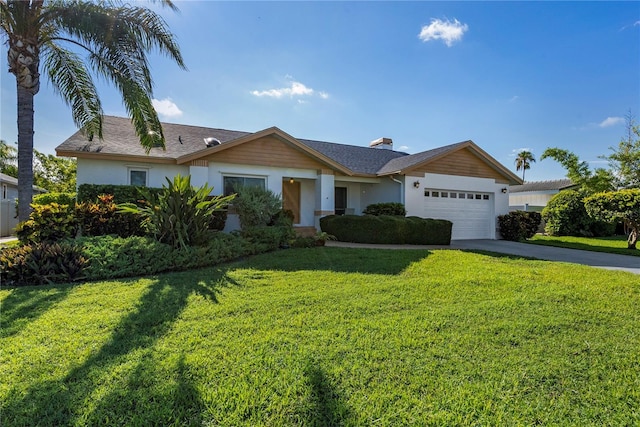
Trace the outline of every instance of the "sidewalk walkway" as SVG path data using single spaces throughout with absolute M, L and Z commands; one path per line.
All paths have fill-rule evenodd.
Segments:
M 500 240 L 453 240 L 450 246 L 408 245 L 382 245 L 327 241 L 327 247 L 343 247 L 389 249 L 423 249 L 427 250 L 440 249 L 465 250 L 478 250 L 552 261 L 574 263 L 612 270 L 622 270 L 640 275 L 640 257 L 579 250 L 553 247 Z

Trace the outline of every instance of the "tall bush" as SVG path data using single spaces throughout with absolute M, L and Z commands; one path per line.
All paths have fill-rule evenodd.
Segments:
M 63 239 L 75 237 L 77 233 L 78 223 L 74 213 L 75 205 L 70 205 L 54 203 L 44 205 L 32 205 L 33 209 L 28 220 L 18 224 L 17 229 L 17 236 L 23 242 L 54 242 Z
M 640 231 L 640 189 L 627 189 L 614 192 L 608 192 L 598 193 L 585 199 L 585 206 L 589 215 L 596 219 L 608 221 L 623 221 L 628 234 L 628 249 L 636 249 L 638 234 Z
M 140 191 L 146 201 L 144 206 L 140 207 L 132 203 L 120 205 L 120 212 L 140 214 L 147 229 L 159 242 L 166 243 L 175 248 L 185 248 L 204 244 L 208 239 L 213 212 L 226 207 L 235 196 L 209 196 L 213 188 L 206 184 L 198 189 L 191 185 L 190 176 L 182 176 L 178 174 L 172 180 L 166 178 L 168 184 L 158 195 L 141 187 Z
M 535 235 L 541 222 L 541 214 L 537 212 L 515 211 L 507 214 L 498 216 L 498 222 L 500 233 L 505 240 L 517 241 L 531 238 Z
M 102 195 L 108 194 L 113 195 L 113 201 L 117 204 L 131 203 L 138 204 L 141 202 L 144 196 L 140 193 L 140 189 L 144 188 L 145 194 L 158 194 L 163 190 L 160 188 L 142 187 L 127 185 L 97 184 L 83 184 L 78 187 L 77 199 L 78 203 L 87 202 L 97 202 L 99 197 Z
M 233 203 L 240 220 L 241 229 L 246 229 L 254 227 L 263 227 L 268 225 L 273 222 L 276 216 L 278 216 L 282 209 L 282 201 L 281 197 L 270 190 L 252 186 L 241 186 L 234 189 L 236 192 L 236 197 Z
M 583 201 L 587 194 L 580 190 L 566 190 L 560 192 L 552 198 L 542 212 L 542 218 L 546 221 L 545 232 L 550 235 L 559 236 L 605 236 L 612 235 L 615 230 L 615 225 L 607 222 L 595 220 L 588 215 Z

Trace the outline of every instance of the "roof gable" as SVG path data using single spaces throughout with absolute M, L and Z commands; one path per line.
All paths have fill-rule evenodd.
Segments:
M 469 140 L 414 154 L 406 157 L 394 159 L 385 165 L 378 173 L 379 175 L 402 174 L 409 175 L 413 174 L 436 173 L 452 175 L 470 176 L 494 179 L 499 182 L 510 184 L 521 183 L 520 179 L 472 141 Z

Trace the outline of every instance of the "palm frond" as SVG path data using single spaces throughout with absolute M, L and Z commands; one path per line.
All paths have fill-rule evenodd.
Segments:
M 47 42 L 43 47 L 44 67 L 55 90 L 71 108 L 74 121 L 77 126 L 83 129 L 90 139 L 95 135 L 102 139 L 102 109 L 100 100 L 92 78 L 82 60 L 78 55 L 51 42 Z

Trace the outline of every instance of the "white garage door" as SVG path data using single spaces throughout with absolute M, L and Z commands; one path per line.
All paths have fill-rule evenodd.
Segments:
M 453 223 L 452 240 L 471 239 L 493 239 L 492 231 L 495 227 L 493 216 L 493 195 L 489 193 L 432 189 L 424 189 L 424 210 L 423 217 L 427 218 L 446 219 Z

